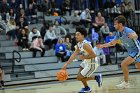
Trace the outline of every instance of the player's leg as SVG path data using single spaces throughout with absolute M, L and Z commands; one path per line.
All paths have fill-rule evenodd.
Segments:
M 122 61 L 121 66 L 123 72 L 124 78 L 124 82 L 120 83 L 122 84 L 117 85 L 117 87 L 124 88 L 128 88 L 129 86 L 128 79 L 129 73 L 128 66 L 135 61 L 135 59 L 129 56 L 129 57 L 126 58 Z
M 87 67 L 90 67 L 90 71 L 87 72 L 87 77 L 86 78 L 84 78 L 86 81 L 89 81 L 89 80 L 96 80 L 97 83 L 97 82 L 99 87 L 102 85 L 102 75 L 101 74 L 99 74 L 95 76 L 92 75 L 96 70 L 99 66 L 98 63 L 90 64 L 90 66 Z M 91 67 L 90 66 L 91 66 Z M 84 70 L 83 70 L 84 71 Z
M 83 83 L 84 87 L 84 88 L 81 89 L 79 93 L 90 92 L 91 92 L 91 90 L 89 86 L 88 85 L 86 80 L 84 80 L 85 76 L 81 74 L 81 70 L 82 72 L 84 68 L 85 70 L 84 66 L 85 68 L 85 62 L 83 62 L 79 65 L 81 66 L 78 73 L 77 78 L 77 79 Z
M 136 68 L 140 70 L 140 62 L 138 62 L 135 64 Z

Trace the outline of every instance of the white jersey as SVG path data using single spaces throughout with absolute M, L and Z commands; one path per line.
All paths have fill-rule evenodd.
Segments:
M 95 59 L 91 58 L 93 59 L 84 59 L 82 63 L 81 62 L 80 67 L 82 67 L 83 68 L 81 72 L 80 71 L 81 75 L 83 75 L 85 77 L 89 77 L 95 72 L 98 67 L 99 66 L 97 62 L 95 62 Z M 88 53 L 83 47 L 84 44 L 88 44 L 92 47 L 91 43 L 89 41 L 85 40 L 81 43 L 79 42 L 77 45 L 80 50 L 81 55 L 83 55 L 88 56 L 89 54 Z
M 90 55 L 88 53 L 83 47 L 84 44 L 88 44 L 92 47 L 91 43 L 89 41 L 85 40 L 84 39 L 82 43 L 78 42 L 78 44 L 77 45 L 80 51 L 80 54 L 86 56 Z M 90 59 L 86 59 L 84 60 L 89 62 L 89 60 L 91 61 L 91 59 Z

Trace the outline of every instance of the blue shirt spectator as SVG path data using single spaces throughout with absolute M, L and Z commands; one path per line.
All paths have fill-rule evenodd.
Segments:
M 111 31 L 107 37 L 106 36 L 105 42 L 107 43 L 112 41 L 113 39 L 114 41 L 115 35 L 114 37 L 112 32 Z

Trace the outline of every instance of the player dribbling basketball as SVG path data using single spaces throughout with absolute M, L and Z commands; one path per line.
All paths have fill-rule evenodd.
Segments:
M 77 46 L 76 50 L 74 52 L 67 62 L 62 69 L 66 70 L 66 68 L 75 58 L 78 54 L 80 51 L 81 55 L 79 56 L 81 60 L 82 60 L 84 61 L 80 64 L 80 68 L 77 76 L 77 79 L 83 83 L 84 87 L 84 88 L 81 89 L 79 93 L 84 93 L 91 92 L 91 88 L 88 86 L 87 81 L 90 80 L 96 80 L 98 84 L 99 88 L 102 84 L 102 78 L 101 74 L 100 74 L 96 76 L 92 76 L 93 72 L 95 72 L 96 68 L 97 70 L 98 64 L 99 63 L 95 62 L 95 59 L 94 59 L 96 56 L 94 52 L 91 43 L 86 40 L 85 39 L 86 35 L 87 37 L 87 32 L 85 28 L 81 27 L 77 27 L 76 30 L 76 39 L 78 43 Z

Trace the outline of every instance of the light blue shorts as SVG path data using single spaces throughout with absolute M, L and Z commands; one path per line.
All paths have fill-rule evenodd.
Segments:
M 140 62 L 140 51 L 134 52 L 135 51 L 131 52 L 128 52 L 129 56 L 135 59 L 136 62 Z

